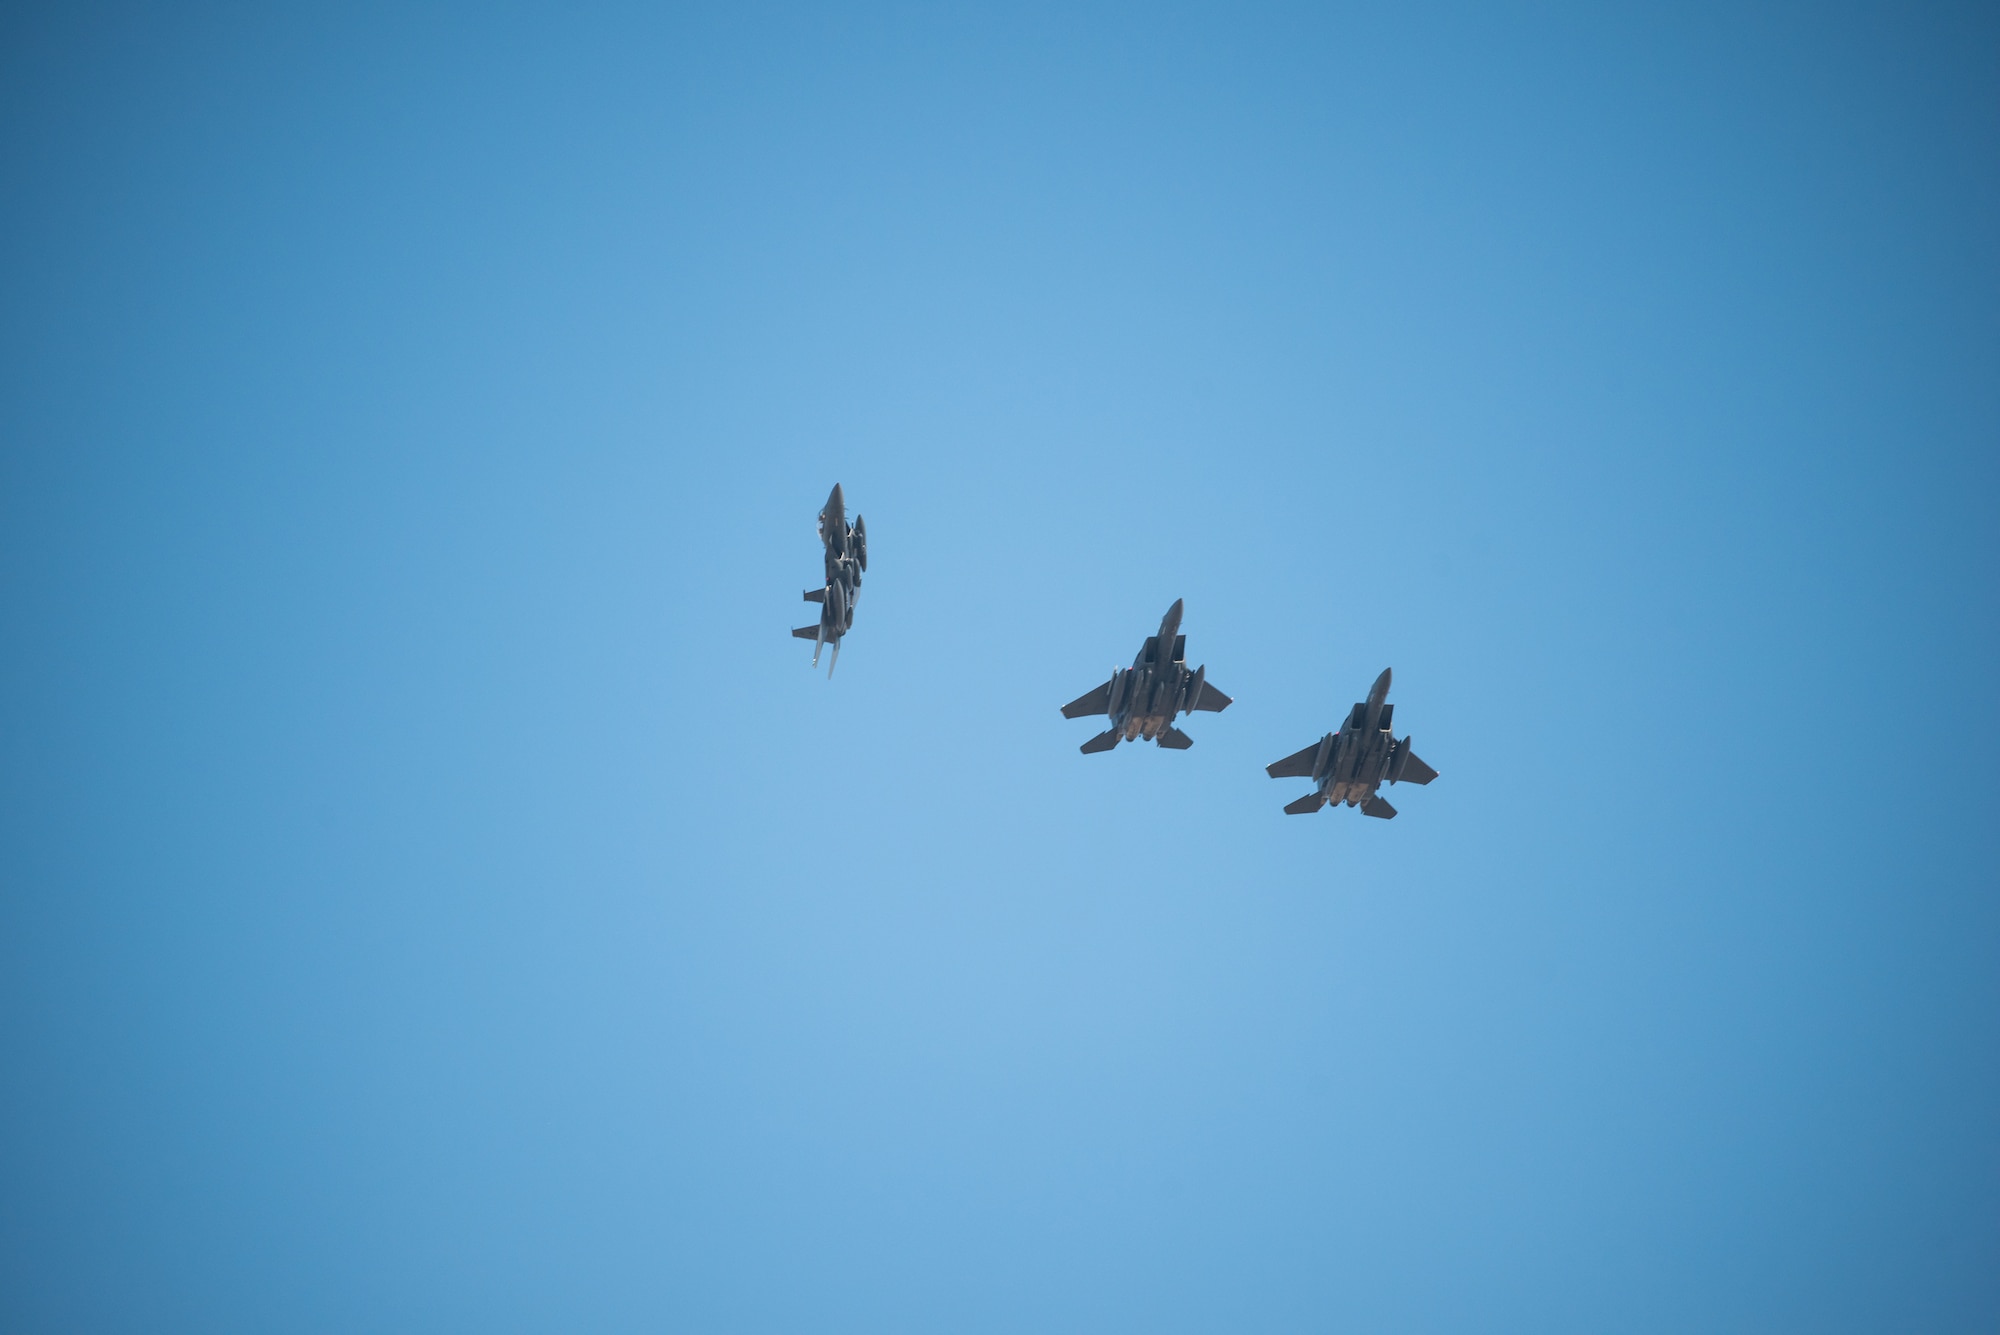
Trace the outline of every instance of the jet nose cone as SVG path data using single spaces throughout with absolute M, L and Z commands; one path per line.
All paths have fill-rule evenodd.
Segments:
M 1385 700 L 1390 688 L 1392 675 L 1390 669 L 1385 668 L 1376 681 L 1370 691 L 1369 697 L 1370 703 L 1378 705 Z
M 1184 600 L 1177 598 L 1166 614 L 1167 619 L 1178 621 L 1182 616 L 1183 612 Z
M 827 508 L 833 510 L 840 510 L 844 505 L 842 490 L 840 484 L 836 483 L 833 487 L 827 503 Z

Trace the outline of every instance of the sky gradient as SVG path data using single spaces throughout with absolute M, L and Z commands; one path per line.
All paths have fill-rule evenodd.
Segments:
M 2000 1326 L 2000 712 L 2000 22 L 1984 7 L 768 8 L 79 8 L 0 15 L 0 585 L 0 1328 L 22 1332 L 685 1331 L 1988 1332 Z M 1387 665 L 1399 723 L 1441 779 L 1394 795 L 1400 818 L 1288 817 L 1263 767 L 1332 729 Z M 1190 656 L 1236 704 L 1189 720 L 1193 749 L 1086 756 L 1058 708 L 1128 661 L 1178 597 Z M 821 570 L 812 517 L 835 480 L 869 524 L 871 569 L 833 681 L 789 635 Z

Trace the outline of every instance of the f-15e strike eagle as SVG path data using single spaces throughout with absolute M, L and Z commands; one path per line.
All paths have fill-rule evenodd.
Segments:
M 868 559 L 865 523 L 858 513 L 851 525 L 846 522 L 841 486 L 836 484 L 818 518 L 818 529 L 824 548 L 824 586 L 804 591 L 803 599 L 823 605 L 818 624 L 793 629 L 793 636 L 814 641 L 813 667 L 817 666 L 822 648 L 830 643 L 829 679 L 837 662 L 841 639 L 853 625 L 855 603 Z
M 1393 705 L 1385 703 L 1392 675 L 1386 668 L 1372 686 L 1366 701 L 1355 704 L 1338 732 L 1266 767 L 1271 778 L 1305 777 L 1314 781 L 1314 791 L 1282 808 L 1289 814 L 1310 814 L 1331 803 L 1360 806 L 1363 815 L 1387 819 L 1395 817 L 1397 809 L 1375 793 L 1381 782 L 1427 784 L 1438 774 L 1410 750 L 1410 738 L 1395 739 L 1392 730 Z
M 1199 710 L 1221 712 L 1234 701 L 1206 681 L 1205 666 L 1189 671 L 1180 627 L 1184 605 L 1178 598 L 1168 610 L 1156 635 L 1146 639 L 1130 668 L 1115 669 L 1107 682 L 1061 708 L 1065 719 L 1106 714 L 1111 726 L 1079 747 L 1085 755 L 1109 751 L 1121 741 L 1153 741 L 1165 749 L 1186 750 L 1194 741 L 1172 724 L 1178 715 Z M 1333 803 L 1359 807 L 1365 816 L 1390 819 L 1398 812 L 1377 793 L 1383 783 L 1429 784 L 1438 774 L 1411 751 L 1409 737 L 1395 738 L 1392 727 L 1394 706 L 1387 703 L 1392 673 L 1385 668 L 1363 702 L 1355 704 L 1338 731 L 1266 768 L 1271 778 L 1308 778 L 1313 791 L 1283 807 L 1288 814 L 1309 814 Z M 804 600 L 821 604 L 819 622 L 792 630 L 793 636 L 814 641 L 813 667 L 830 644 L 829 678 L 837 661 L 842 638 L 852 629 L 855 606 L 868 559 L 865 523 L 859 515 L 847 523 L 842 489 L 836 483 L 817 519 L 824 552 L 824 585 L 804 592 Z
M 1171 725 L 1176 714 L 1201 710 L 1220 712 L 1233 700 L 1205 682 L 1205 665 L 1190 672 L 1185 665 L 1185 636 L 1178 633 L 1184 602 L 1178 598 L 1163 618 L 1158 635 L 1147 638 L 1130 669 L 1116 669 L 1109 681 L 1062 708 L 1063 715 L 1070 719 L 1099 714 L 1109 715 L 1112 726 L 1080 746 L 1085 755 L 1109 750 L 1123 740 L 1155 740 L 1162 748 L 1185 749 L 1193 745 L 1192 739 Z

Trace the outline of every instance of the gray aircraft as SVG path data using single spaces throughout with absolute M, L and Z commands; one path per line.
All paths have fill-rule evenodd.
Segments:
M 1303 777 L 1313 780 L 1314 791 L 1282 808 L 1289 814 L 1309 814 L 1330 803 L 1359 806 L 1364 815 L 1386 819 L 1396 816 L 1396 809 L 1376 793 L 1381 782 L 1427 784 L 1438 774 L 1410 750 L 1410 738 L 1394 739 L 1392 731 L 1393 705 L 1385 703 L 1392 675 L 1386 668 L 1375 682 L 1366 701 L 1355 704 L 1340 730 L 1266 768 L 1272 778 Z
M 1110 716 L 1111 728 L 1085 742 L 1080 749 L 1085 755 L 1110 750 L 1122 740 L 1155 740 L 1162 748 L 1187 749 L 1194 741 L 1171 724 L 1177 714 L 1202 710 L 1220 712 L 1233 700 L 1205 682 L 1205 665 L 1190 672 L 1185 665 L 1185 636 L 1178 633 L 1183 610 L 1183 600 L 1176 600 L 1163 619 L 1158 635 L 1148 638 L 1129 669 L 1115 669 L 1109 681 L 1062 708 L 1063 715 L 1070 719 L 1099 714 Z
M 821 604 L 822 609 L 818 624 L 793 629 L 793 636 L 814 641 L 813 667 L 817 667 L 822 647 L 831 644 L 829 678 L 837 661 L 841 639 L 852 627 L 856 600 L 868 559 L 865 523 L 858 513 L 851 525 L 846 522 L 841 486 L 836 484 L 818 518 L 818 531 L 824 547 L 824 587 L 804 591 L 804 600 Z

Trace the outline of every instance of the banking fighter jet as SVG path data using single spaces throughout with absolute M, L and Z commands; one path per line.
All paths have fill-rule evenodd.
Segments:
M 1395 739 L 1392 732 L 1393 705 L 1386 703 L 1392 673 L 1386 668 L 1373 685 L 1366 701 L 1355 704 L 1338 732 L 1266 767 L 1271 778 L 1310 778 L 1315 790 L 1282 808 L 1289 814 L 1309 814 L 1330 803 L 1359 806 L 1364 815 L 1386 819 L 1396 816 L 1396 808 L 1376 794 L 1380 783 L 1409 782 L 1426 785 L 1438 774 L 1410 750 L 1410 738 Z
M 804 591 L 804 600 L 821 604 L 822 609 L 818 624 L 793 629 L 793 636 L 815 642 L 813 664 L 816 668 L 822 647 L 832 645 L 829 678 L 837 661 L 842 636 L 852 627 L 858 592 L 867 563 L 867 540 L 864 520 L 858 514 L 851 525 L 846 522 L 841 486 L 836 484 L 818 518 L 818 531 L 824 547 L 824 587 Z
M 1185 636 L 1178 633 L 1184 602 L 1178 598 L 1163 618 L 1158 635 L 1146 639 L 1131 668 L 1115 669 L 1109 681 L 1062 708 L 1063 716 L 1072 719 L 1092 715 L 1108 715 L 1112 726 L 1080 746 L 1085 755 L 1109 750 L 1123 740 L 1153 740 L 1166 749 L 1187 749 L 1193 740 L 1171 724 L 1177 714 L 1201 710 L 1220 712 L 1233 700 L 1205 681 L 1205 665 L 1190 672 L 1185 665 Z

